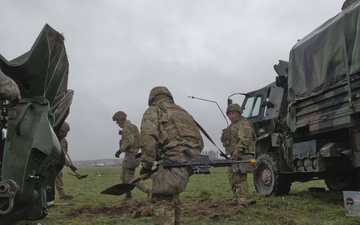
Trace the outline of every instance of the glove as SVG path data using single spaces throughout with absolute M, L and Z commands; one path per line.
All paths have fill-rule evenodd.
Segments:
M 77 170 L 78 170 L 73 164 L 72 166 L 71 164 L 70 169 L 75 172 Z
M 152 171 L 151 168 L 146 168 L 142 167 L 140 171 L 140 175 L 145 174 L 151 174 Z
M 115 157 L 118 158 L 119 158 L 119 157 L 121 153 L 119 149 L 115 154 Z

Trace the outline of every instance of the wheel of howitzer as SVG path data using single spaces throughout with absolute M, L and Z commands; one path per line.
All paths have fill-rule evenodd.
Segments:
M 261 154 L 256 160 L 255 169 L 253 174 L 254 178 L 254 184 L 256 191 L 262 194 L 267 196 L 272 194 L 277 195 L 284 195 L 290 193 L 291 182 L 283 175 L 279 174 L 279 169 L 277 157 L 273 157 L 268 154 Z

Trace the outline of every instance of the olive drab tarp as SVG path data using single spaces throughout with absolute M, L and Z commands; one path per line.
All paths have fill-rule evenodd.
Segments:
M 6 75 L 10 77 L 18 84 L 22 98 L 30 98 L 34 96 L 44 96 L 49 102 L 51 110 L 55 117 L 54 127 L 60 127 L 62 122 L 69 112 L 69 108 L 72 101 L 73 91 L 67 89 L 69 65 L 64 43 L 64 38 L 62 35 L 47 24 L 43 28 L 32 47 L 28 52 L 14 59 L 9 61 L 0 54 L 0 68 Z
M 292 49 L 290 53 L 288 77 L 288 81 L 289 93 L 288 97 L 291 102 L 309 97 L 318 94 L 340 82 L 345 82 L 347 78 L 347 72 L 350 76 L 360 71 L 360 13 L 360 1 L 357 2 L 330 19 L 299 41 Z
M 64 166 L 65 157 L 56 134 L 69 113 L 69 109 L 72 101 L 73 91 L 67 88 L 69 64 L 64 43 L 64 37 L 58 32 L 46 24 L 41 31 L 30 51 L 14 59 L 9 61 L 0 55 L 0 68 L 3 73 L 13 79 L 19 87 L 21 98 L 20 102 L 15 106 L 3 111 L 6 116 L 6 137 L 0 147 L 1 164 L 0 185 L 6 187 L 0 194 L 0 224 L 9 225 L 22 220 L 39 220 L 47 216 L 48 210 L 47 202 L 54 200 L 55 196 L 55 178 Z

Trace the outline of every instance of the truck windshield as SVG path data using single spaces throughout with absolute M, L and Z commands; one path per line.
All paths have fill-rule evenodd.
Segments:
M 255 97 L 246 98 L 245 101 L 246 101 L 244 106 L 243 107 L 243 116 L 247 118 L 250 117 L 254 117 L 259 115 L 261 100 L 261 96 L 253 96 Z

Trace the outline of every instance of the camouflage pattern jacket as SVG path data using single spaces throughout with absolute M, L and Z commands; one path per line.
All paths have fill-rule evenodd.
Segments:
M 143 116 L 141 126 L 141 139 L 142 157 L 141 157 L 144 168 L 151 168 L 155 161 L 159 161 L 162 155 L 171 156 L 181 155 L 182 151 L 186 148 L 197 150 L 199 154 L 204 146 L 203 140 L 199 130 L 194 121 L 193 117 L 185 110 L 176 104 L 171 100 L 167 98 L 163 98 L 158 100 L 146 110 Z M 181 151 L 178 147 L 184 147 Z
M 230 124 L 224 131 L 221 139 L 222 143 L 225 148 L 227 154 L 230 154 L 231 158 L 235 160 L 241 159 L 241 153 L 253 153 L 255 149 L 255 140 L 256 136 L 252 125 L 250 121 L 248 121 L 244 116 L 240 116 L 239 120 Z
M 18 87 L 16 83 L 10 78 L 7 76 L 0 70 L 0 99 L 4 99 L 11 100 L 16 98 L 20 96 L 20 92 Z
M 137 126 L 133 124 L 128 120 L 126 120 L 123 127 L 122 132 L 122 137 L 119 143 L 119 148 L 120 152 L 125 152 L 125 156 L 129 153 L 134 153 L 134 154 L 138 153 L 138 152 L 140 148 L 140 139 L 139 130 Z
M 60 142 L 61 148 L 65 156 L 65 165 L 66 167 L 70 167 L 72 165 L 69 159 L 68 158 L 67 153 L 68 155 L 68 143 L 66 139 L 67 138 L 61 138 Z

